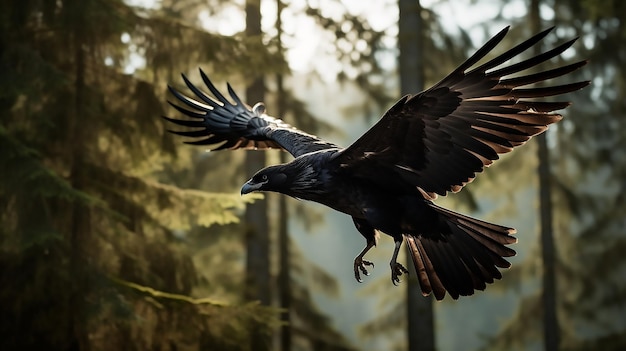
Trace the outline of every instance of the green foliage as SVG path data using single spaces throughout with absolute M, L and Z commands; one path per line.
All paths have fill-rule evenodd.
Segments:
M 190 59 L 200 63 L 208 62 L 227 71 L 243 63 L 226 55 L 270 65 L 273 55 L 259 45 L 251 47 L 246 38 L 216 36 L 161 16 L 159 11 L 142 13 L 120 1 L 63 1 L 49 2 L 9 1 L 1 3 L 0 64 L 3 74 L 0 78 L 0 293 L 0 349 L 12 349 L 114 349 L 137 350 L 170 348 L 191 349 L 250 350 L 251 331 L 268 334 L 275 325 L 275 311 L 254 304 L 214 303 L 212 294 L 194 295 L 203 281 L 184 241 L 186 233 L 200 226 L 212 232 L 225 225 L 236 223 L 246 201 L 231 193 L 209 193 L 175 187 L 155 180 L 166 181 L 175 172 L 189 166 L 192 155 L 175 152 L 171 138 L 165 135 L 159 116 L 163 114 L 163 82 Z M 141 52 L 152 69 L 133 76 L 122 73 L 129 61 L 129 54 L 139 45 L 147 50 Z M 119 40 L 125 34 L 131 37 L 130 43 Z

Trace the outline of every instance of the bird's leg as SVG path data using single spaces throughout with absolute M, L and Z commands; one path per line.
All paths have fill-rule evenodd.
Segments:
M 360 252 L 354 260 L 354 273 L 356 280 L 360 283 L 362 282 L 361 273 L 368 277 L 369 273 L 366 268 L 366 266 L 370 266 L 374 267 L 373 262 L 369 261 L 363 259 L 364 255 L 376 244 L 375 240 L 368 240 L 366 245 L 364 249 Z
M 400 248 L 402 244 L 402 241 L 395 241 L 395 245 L 393 254 L 390 262 L 391 272 L 391 279 L 393 284 L 397 286 L 400 281 L 399 277 L 404 273 L 409 274 L 408 270 L 404 266 L 397 262 L 397 258 Z

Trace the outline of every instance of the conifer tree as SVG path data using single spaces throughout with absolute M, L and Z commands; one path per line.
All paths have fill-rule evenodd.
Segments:
M 191 157 L 183 156 L 176 162 L 172 140 L 163 136 L 162 122 L 163 73 L 178 69 L 177 59 L 185 60 L 184 51 L 194 52 L 198 61 L 237 65 L 237 60 L 223 59 L 213 51 L 196 54 L 195 46 L 210 45 L 231 53 L 245 53 L 237 39 L 219 37 L 159 16 L 160 11 L 136 10 L 119 1 L 64 1 L 48 2 L 4 1 L 0 6 L 2 32 L 0 36 L 0 102 L 0 180 L 1 231 L 0 248 L 0 300 L 4 309 L 0 321 L 0 349 L 142 350 L 156 348 L 217 347 L 224 350 L 248 350 L 249 330 L 272 328 L 272 311 L 253 305 L 233 306 L 205 296 L 192 296 L 198 273 L 178 235 L 198 224 L 210 228 L 235 222 L 244 204 L 237 195 L 210 193 L 182 189 L 160 183 L 152 174 L 159 170 L 161 180 L 167 179 L 166 167 L 182 167 Z M 131 53 L 139 48 L 152 69 L 141 74 L 125 75 Z M 266 50 L 254 54 L 263 59 Z M 194 41 L 184 39 L 194 35 Z

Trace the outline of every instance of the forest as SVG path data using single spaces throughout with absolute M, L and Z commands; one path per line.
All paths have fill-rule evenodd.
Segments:
M 0 350 L 111 350 L 322 351 L 429 350 L 626 350 L 626 50 L 626 2 L 607 0 L 413 0 L 237 0 L 3 0 L 0 7 Z M 361 285 L 354 280 L 351 263 L 364 244 L 349 218 L 316 205 L 273 194 L 239 196 L 240 186 L 260 167 L 289 160 L 283 151 L 207 151 L 202 147 L 183 144 L 161 117 L 176 115 L 167 85 L 185 90 L 181 72 L 201 87 L 199 67 L 223 90 L 228 81 L 250 105 L 264 100 L 270 113 L 305 131 L 346 146 L 366 130 L 404 93 L 416 93 L 440 80 L 498 31 L 510 24 L 511 29 L 501 46 L 507 49 L 545 28 L 557 27 L 547 39 L 550 46 L 579 36 L 579 41 L 555 60 L 570 63 L 585 59 L 590 63 L 565 79 L 591 81 L 589 88 L 566 95 L 573 104 L 563 112 L 564 120 L 523 147 L 503 157 L 460 193 L 436 200 L 447 208 L 517 229 L 516 257 L 501 279 L 473 296 L 439 302 L 419 294 L 415 279 L 404 279 L 397 288 L 390 283 L 387 264 L 393 241 L 385 237 L 369 257 L 377 266 Z

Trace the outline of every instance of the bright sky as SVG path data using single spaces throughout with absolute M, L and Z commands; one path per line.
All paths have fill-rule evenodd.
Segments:
M 323 15 L 337 20 L 346 9 L 352 14 L 362 16 L 376 30 L 387 30 L 388 37 L 393 38 L 397 33 L 397 0 L 362 1 L 358 0 L 345 0 L 339 3 L 335 0 L 291 0 L 283 12 L 283 27 L 286 35 L 282 38 L 287 51 L 287 61 L 294 72 L 305 72 L 315 70 L 319 72 L 327 72 L 328 78 L 335 77 L 341 67 L 330 59 L 323 59 L 325 53 L 334 48 L 330 35 L 322 35 L 314 20 L 304 13 L 309 3 L 313 6 L 321 9 Z M 439 15 L 446 30 L 452 33 L 458 32 L 458 26 L 467 29 L 476 47 L 484 41 L 482 29 L 475 25 L 494 18 L 501 9 L 505 18 L 514 18 L 526 15 L 525 1 L 511 1 L 504 4 L 497 0 L 486 0 L 470 5 L 462 1 L 421 0 L 422 6 L 433 10 Z M 242 11 L 245 0 L 239 0 L 224 4 L 220 13 L 211 13 L 207 10 L 199 13 L 198 17 L 205 29 L 225 35 L 231 35 L 245 30 L 245 22 Z M 262 0 L 262 27 L 265 32 L 271 35 L 275 34 L 276 4 L 275 0 Z M 141 50 L 129 43 L 130 61 L 125 72 L 129 74 L 146 65 Z M 159 0 L 125 0 L 129 5 L 151 8 L 159 6 Z M 394 65 L 396 58 L 382 55 L 382 66 Z M 541 7 L 543 17 L 548 19 L 554 16 L 553 10 L 546 6 Z M 493 34 L 508 23 L 494 24 Z M 125 43 L 130 42 L 130 38 L 127 34 L 120 39 Z M 385 44 L 394 48 L 395 43 L 390 39 Z

